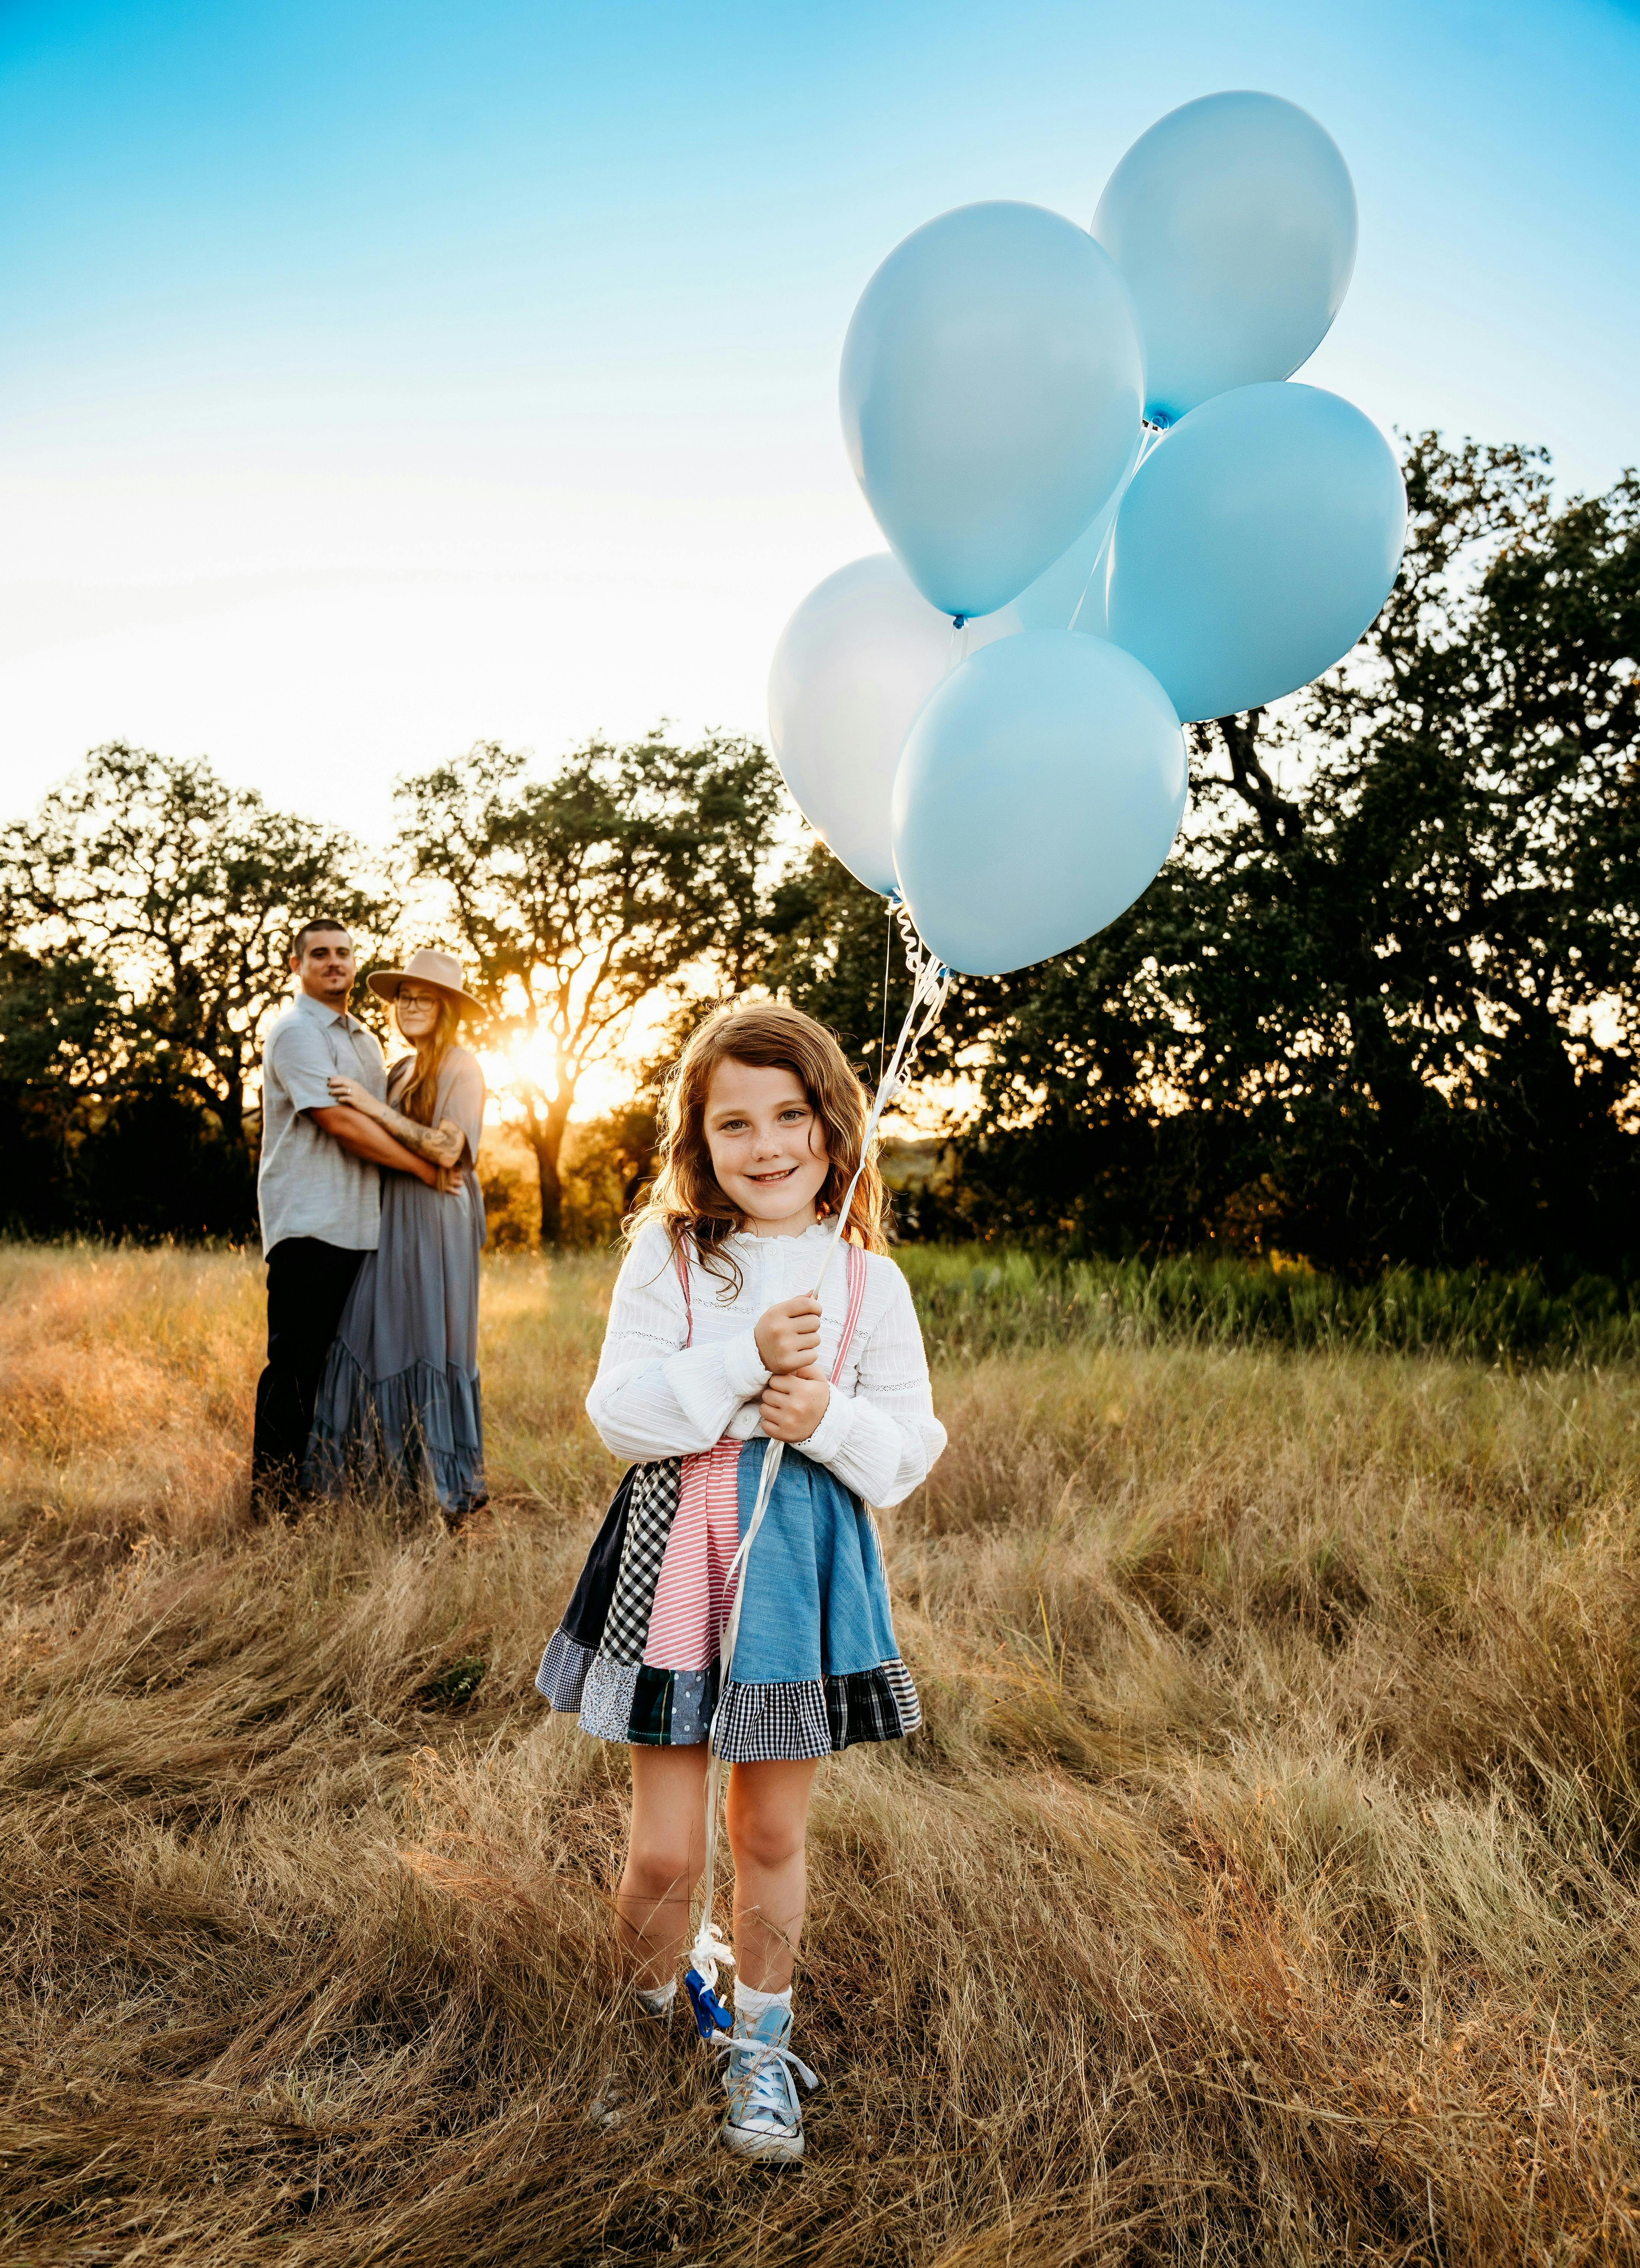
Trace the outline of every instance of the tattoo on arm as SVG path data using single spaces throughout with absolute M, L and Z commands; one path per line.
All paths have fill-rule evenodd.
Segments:
M 378 1107 L 380 1122 L 403 1145 L 432 1164 L 453 1168 L 462 1162 L 466 1145 L 466 1135 L 449 1120 L 441 1121 L 437 1128 L 431 1128 L 406 1117 L 385 1103 Z

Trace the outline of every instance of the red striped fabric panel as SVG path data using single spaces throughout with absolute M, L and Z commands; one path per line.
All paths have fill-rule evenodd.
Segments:
M 707 1452 L 690 1456 L 682 1462 L 677 1505 L 654 1601 L 644 1656 L 646 1665 L 677 1670 L 705 1670 L 718 1653 L 718 1633 L 730 1599 L 726 1594 L 727 1572 L 739 1544 L 738 1458 L 742 1443 L 726 1438 Z

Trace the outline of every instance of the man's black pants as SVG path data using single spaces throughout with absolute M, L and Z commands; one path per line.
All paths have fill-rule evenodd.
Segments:
M 365 1255 L 359 1251 L 338 1248 L 312 1237 L 282 1239 L 268 1256 L 268 1361 L 258 1382 L 252 1457 L 252 1509 L 262 1514 L 288 1506 L 296 1495 L 320 1383 L 350 1290 Z

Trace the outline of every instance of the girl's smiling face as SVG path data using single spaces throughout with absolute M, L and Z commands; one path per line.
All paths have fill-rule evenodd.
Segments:
M 815 1222 L 815 1201 L 825 1181 L 830 1164 L 823 1126 L 796 1072 L 785 1066 L 755 1066 L 726 1057 L 713 1067 L 707 1089 L 703 1126 L 714 1175 L 722 1192 L 749 1227 L 761 1234 L 799 1233 Z

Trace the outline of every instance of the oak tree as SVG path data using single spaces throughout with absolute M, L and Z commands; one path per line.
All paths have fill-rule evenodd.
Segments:
M 239 1139 L 257 1059 L 260 1027 L 289 992 L 288 957 L 294 928 L 316 912 L 361 925 L 380 917 L 379 902 L 361 883 L 358 853 L 341 832 L 270 806 L 255 791 L 230 787 L 205 762 L 177 761 L 117 743 L 93 751 L 78 774 L 47 795 L 34 817 L 0 828 L 0 926 L 15 948 L 40 957 L 92 964 L 118 997 L 126 1048 L 218 1116 L 231 1138 Z
M 542 1243 L 557 1245 L 562 1234 L 561 1148 L 579 1087 L 588 1069 L 619 1052 L 643 1004 L 673 995 L 710 960 L 707 982 L 728 993 L 740 989 L 759 933 L 761 876 L 779 805 L 779 780 L 764 749 L 749 740 L 713 733 L 688 747 L 660 731 L 626 746 L 593 740 L 536 777 L 522 754 L 480 742 L 466 756 L 403 784 L 403 846 L 412 883 L 435 886 L 443 915 L 513 1064 L 513 1087 L 540 1183 Z

